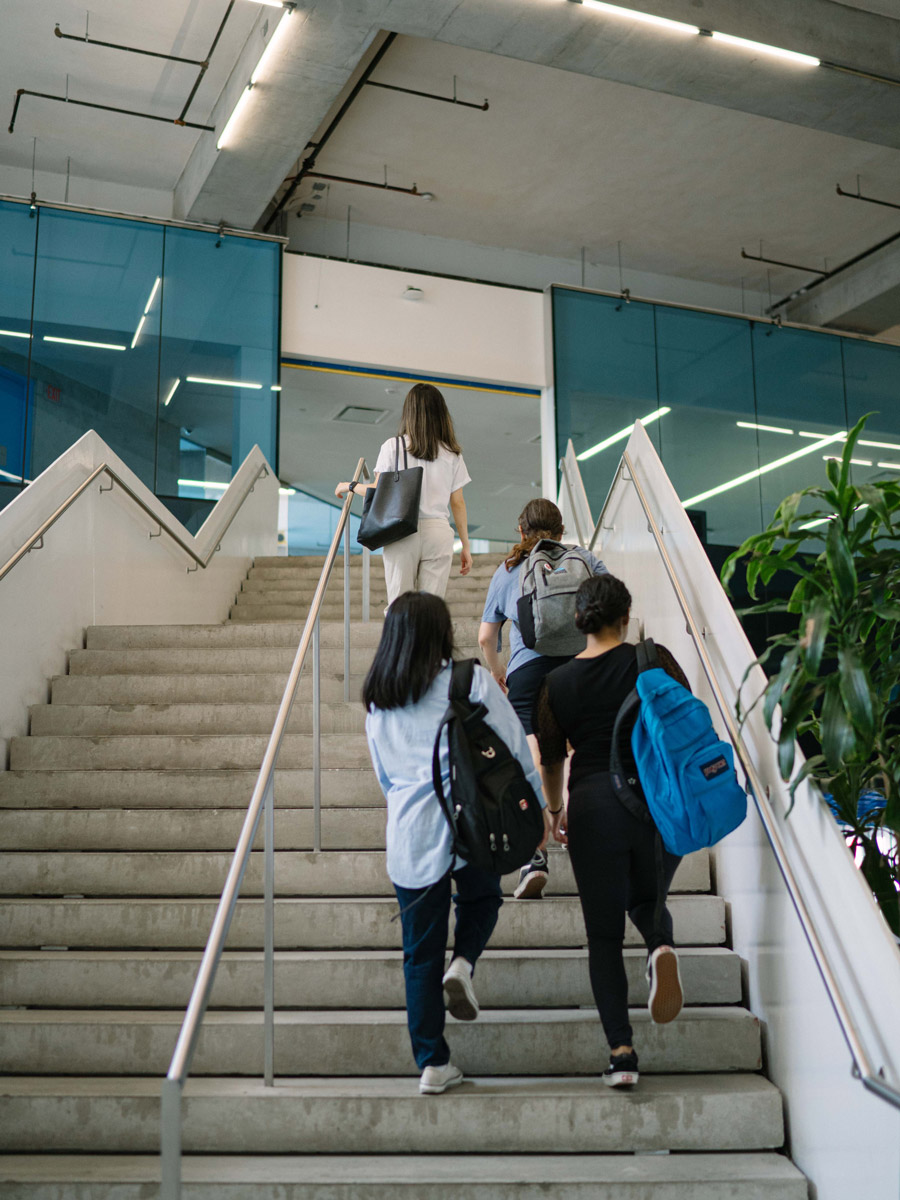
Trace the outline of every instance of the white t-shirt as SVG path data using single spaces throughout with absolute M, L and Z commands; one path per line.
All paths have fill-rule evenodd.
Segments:
M 402 444 L 400 448 L 399 468 L 422 466 L 424 470 L 419 512 L 419 519 L 449 519 L 449 500 L 451 493 L 461 488 L 471 480 L 461 454 L 453 454 L 441 443 L 437 458 L 430 462 L 416 458 L 409 453 L 405 463 Z M 382 444 L 375 466 L 375 474 L 392 471 L 395 467 L 397 440 L 395 436 Z

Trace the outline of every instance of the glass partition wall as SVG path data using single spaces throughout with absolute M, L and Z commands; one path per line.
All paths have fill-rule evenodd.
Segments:
M 258 443 L 277 471 L 281 243 L 273 240 L 0 200 L 0 484 L 0 505 L 7 502 L 88 429 L 95 429 L 138 476 L 160 496 L 215 500 L 253 445 Z
M 756 319 L 724 315 L 554 286 L 552 300 L 557 445 L 561 454 L 571 437 L 594 511 L 601 507 L 633 421 L 643 419 L 678 494 L 714 560 L 769 522 L 779 501 L 795 490 L 824 481 L 824 458 L 840 454 L 843 435 L 864 413 L 873 413 L 853 461 L 855 480 L 900 479 L 900 347 L 827 332 L 787 327 Z

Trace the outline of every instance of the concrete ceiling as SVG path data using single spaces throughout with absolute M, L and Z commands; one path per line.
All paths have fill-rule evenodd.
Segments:
M 362 454 L 372 467 L 382 442 L 395 434 L 408 384 L 386 379 L 334 374 L 286 366 L 282 368 L 280 440 L 280 475 L 284 481 L 302 483 L 303 490 L 323 500 L 333 500 L 334 485 L 350 474 Z M 442 386 L 472 480 L 464 489 L 472 536 L 509 542 L 513 536 L 515 520 L 527 501 L 540 493 L 540 433 L 539 398 Z M 388 410 L 376 426 L 334 420 L 347 404 Z M 504 431 L 498 453 L 497 429 Z

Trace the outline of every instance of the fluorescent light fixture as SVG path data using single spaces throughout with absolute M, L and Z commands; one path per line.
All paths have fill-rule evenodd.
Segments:
M 280 8 L 284 7 L 282 0 L 254 0 L 254 2 L 267 6 Z
M 131 348 L 134 349 L 146 320 L 146 313 L 141 317 L 131 342 Z
M 855 444 L 871 448 L 887 449 L 900 453 L 900 445 L 877 441 L 865 440 L 860 440 Z
M 791 428 L 773 426 L 765 424 L 741 421 L 737 421 L 736 424 L 739 428 L 752 429 L 769 432 L 792 435 L 794 432 Z
M 842 431 L 837 433 L 823 437 L 817 442 L 789 454 L 688 499 L 682 501 L 683 507 L 687 508 L 738 486 L 811 453 L 821 450 L 837 441 L 843 441 L 846 437 L 846 433 Z
M 186 381 L 188 382 L 211 385 L 243 388 L 257 390 L 262 390 L 262 383 L 238 381 L 203 377 L 187 376 Z
M 251 86 L 249 83 L 242 92 L 216 143 L 217 150 L 222 149 L 228 142 L 234 127 L 237 122 L 251 91 Z
M 900 471 L 900 463 L 882 461 L 877 462 L 878 467 L 896 471 Z
M 177 481 L 178 486 L 194 487 L 212 490 L 219 490 L 223 491 L 227 489 L 229 485 L 228 483 L 203 480 L 179 479 Z
M 0 329 L 0 335 L 5 336 L 19 338 L 30 339 L 32 335 L 30 333 L 3 329 Z
M 700 29 L 696 26 L 608 3 L 598 0 L 581 0 L 584 6 L 601 11 L 613 16 L 629 18 L 636 21 L 661 27 L 674 31 L 696 35 L 700 34 Z
M 296 489 L 291 487 L 279 487 L 279 495 L 291 496 L 296 494 Z
M 4 470 L 0 470 L 0 476 L 14 481 L 18 483 L 22 481 L 22 476 L 19 474 L 15 474 Z M 26 479 L 23 481 L 27 484 L 33 481 Z
M 161 277 L 157 277 L 154 284 L 144 309 L 145 316 L 149 311 L 161 282 Z
M 821 432 L 816 432 L 802 431 L 797 432 L 799 437 L 816 440 L 826 436 L 826 435 Z
M 871 460 L 865 460 L 852 458 L 849 460 L 852 465 L 858 465 L 871 467 L 873 465 Z M 827 461 L 841 461 L 840 456 L 832 455 L 822 455 L 823 459 Z
M 830 516 L 823 518 L 817 519 L 803 524 L 798 527 L 801 529 L 810 529 L 818 527 L 833 520 L 835 516 Z M 867 503 L 863 503 L 854 508 L 854 514 L 858 513 L 869 507 Z
M 282 388 L 281 385 L 271 385 L 270 390 L 274 392 L 281 392 Z
M 168 406 L 181 382 L 180 378 L 176 378 L 173 383 L 167 396 L 163 402 L 163 406 Z
M 250 78 L 250 86 L 252 87 L 256 85 L 273 57 L 276 46 L 283 40 L 290 21 L 291 9 L 285 9 L 276 27 L 273 31 Z
M 56 336 L 44 335 L 43 341 L 66 344 L 95 348 L 99 348 L 117 351 L 124 351 L 128 348 L 124 345 L 95 342 L 93 341 L 60 337 Z
M 578 461 L 584 461 L 612 445 L 630 436 L 635 424 L 633 423 L 585 451 L 576 456 Z M 639 419 L 645 425 L 652 423 L 671 411 L 670 407 L 664 406 Z
M 728 44 L 777 56 L 802 65 L 819 66 L 821 61 L 813 56 L 788 50 L 751 40 L 731 35 L 713 31 L 712 39 Z

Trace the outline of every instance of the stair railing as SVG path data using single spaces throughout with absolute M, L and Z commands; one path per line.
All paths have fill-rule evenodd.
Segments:
M 627 449 L 621 458 L 605 503 L 591 535 L 581 543 L 593 550 L 603 525 L 604 513 L 619 480 L 632 485 L 683 616 L 717 707 L 746 778 L 767 839 L 852 1059 L 854 1076 L 870 1091 L 900 1109 L 900 1090 L 886 1081 L 883 1068 L 877 1068 L 851 1011 L 851 1007 L 831 963 L 790 861 L 790 856 L 779 831 L 768 787 L 763 783 L 741 732 L 733 709 L 723 692 L 705 644 L 705 638 L 679 579 L 677 571 L 665 544 L 663 535 Z M 566 457 L 560 460 L 561 486 L 560 501 L 581 491 L 586 497 L 571 440 Z
M 321 850 L 320 612 L 342 539 L 344 543 L 344 696 L 349 699 L 350 647 L 349 601 L 350 563 L 349 518 L 354 493 L 348 492 L 324 563 L 233 856 L 165 1080 L 162 1084 L 160 1122 L 161 1146 L 161 1200 L 181 1200 L 182 1096 L 243 880 L 262 817 L 264 833 L 264 953 L 263 958 L 264 1034 L 263 1078 L 267 1088 L 274 1084 L 274 782 L 276 765 L 306 658 L 312 649 L 313 671 L 313 766 L 314 850 Z M 369 620 L 369 557 L 363 554 L 363 620 Z M 370 478 L 364 458 L 359 459 L 352 482 Z

